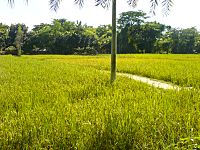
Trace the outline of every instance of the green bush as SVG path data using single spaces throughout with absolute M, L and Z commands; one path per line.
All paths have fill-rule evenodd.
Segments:
M 0 51 L 0 55 L 5 55 L 5 51 L 1 50 Z
M 14 46 L 10 46 L 5 49 L 5 54 L 8 54 L 17 55 L 17 50 Z
M 79 47 L 74 49 L 74 54 L 81 55 L 96 55 L 97 53 L 97 51 L 93 48 L 95 47 L 88 47 L 90 46 L 81 48 Z

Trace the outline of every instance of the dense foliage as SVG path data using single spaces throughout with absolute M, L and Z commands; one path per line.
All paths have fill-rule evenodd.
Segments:
M 64 19 L 54 19 L 51 24 L 45 24 L 35 25 L 33 29 L 28 32 L 28 27 L 23 24 L 18 24 L 9 26 L 0 24 L 0 54 L 16 54 L 20 55 L 22 49 L 25 54 L 85 54 L 83 55 L 101 53 L 103 54 L 110 53 L 111 49 L 111 35 L 112 37 L 111 25 L 102 25 L 98 27 L 94 27 L 83 24 L 80 22 L 74 22 L 68 21 Z M 148 17 L 144 12 L 140 11 L 131 11 L 127 12 L 122 12 L 118 20 L 118 53 L 188 53 L 200 53 L 200 34 L 194 27 L 186 29 L 179 29 L 173 28 L 157 22 L 147 22 Z

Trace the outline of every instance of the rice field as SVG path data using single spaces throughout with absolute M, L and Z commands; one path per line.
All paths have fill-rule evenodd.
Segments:
M 196 149 L 200 148 L 200 93 L 199 89 L 200 85 L 200 55 L 119 55 L 118 60 L 118 71 L 145 76 L 172 82 L 179 85 L 196 87 L 195 89 L 178 91 L 158 89 L 136 81 L 123 77 L 118 77 L 115 83 L 111 85 L 109 79 L 110 75 L 100 70 L 109 70 L 109 55 L 91 56 L 58 56 L 44 55 L 42 56 L 24 56 L 20 57 L 6 56 L 0 56 L 0 149 L 84 149 L 109 149 Z
M 142 55 L 134 54 L 132 55 L 118 55 L 117 62 L 117 71 L 120 72 L 133 74 L 151 78 L 156 79 L 162 80 L 173 83 L 180 86 L 200 88 L 200 55 L 175 55 L 171 54 L 167 55 L 155 54 L 150 54 Z M 33 57 L 42 60 L 53 60 L 66 63 L 80 66 L 84 66 L 93 67 L 99 70 L 110 70 L 110 55 L 92 56 L 57 56 L 53 56 L 39 56 Z

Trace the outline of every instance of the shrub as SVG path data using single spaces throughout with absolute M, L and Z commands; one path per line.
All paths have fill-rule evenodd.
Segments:
M 79 47 L 74 49 L 74 54 L 81 55 L 96 55 L 97 53 L 97 51 L 93 48 L 95 47 L 88 47 L 90 46 L 81 48 Z
M 10 46 L 5 49 L 5 54 L 8 54 L 17 55 L 17 50 L 14 46 Z

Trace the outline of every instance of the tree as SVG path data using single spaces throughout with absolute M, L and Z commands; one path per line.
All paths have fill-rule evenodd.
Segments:
M 98 44 L 97 40 L 98 36 L 96 34 L 96 29 L 90 26 L 84 24 L 83 26 L 81 22 L 74 22 L 68 21 L 64 19 L 54 19 L 52 23 L 50 24 L 44 24 L 36 25 L 29 33 L 26 39 L 24 47 L 23 47 L 26 53 L 37 54 L 43 53 L 58 54 L 75 54 L 73 53 L 80 54 L 96 54 L 95 49 L 96 48 Z
M 0 54 L 1 52 L 6 46 L 6 40 L 8 35 L 8 31 L 9 27 L 6 25 L 2 25 L 4 24 L 0 23 Z
M 17 56 L 21 56 L 21 52 L 22 54 L 21 49 L 21 45 L 23 41 L 23 34 L 21 25 L 18 25 L 18 28 L 15 39 L 15 42 L 14 42 L 17 49 Z
M 111 45 L 112 33 L 112 29 L 111 25 L 101 25 L 96 28 L 96 32 L 98 39 L 97 37 L 98 43 L 98 48 L 97 48 L 99 53 L 106 54 L 110 53 L 111 49 Z
M 116 21 L 116 1 L 118 0 L 112 0 L 112 36 L 111 61 L 111 84 L 116 78 L 116 63 L 117 45 L 117 38 Z M 172 5 L 172 0 L 161 0 L 163 1 L 155 0 L 150 0 L 151 4 L 151 13 L 152 11 L 155 15 L 155 9 L 158 4 L 158 2 L 161 2 L 162 4 L 164 13 L 167 14 L 167 13 Z M 49 0 L 51 9 L 55 10 L 56 11 L 59 7 L 59 3 L 60 5 L 61 0 Z M 105 7 L 109 7 L 111 0 L 95 0 L 96 4 L 96 5 L 100 5 L 105 8 Z M 128 4 L 134 7 L 137 5 L 138 0 L 127 0 Z M 84 0 L 74 0 L 75 3 L 82 7 L 84 3 Z M 14 0 L 8 0 L 8 2 L 12 5 L 14 2 Z M 25 0 L 27 1 L 29 0 Z
M 12 46 L 13 46 L 18 49 L 20 47 L 16 47 L 18 46 L 22 47 L 24 43 L 23 42 L 26 38 L 28 30 L 28 27 L 24 24 L 16 24 L 14 25 L 12 24 L 9 29 L 8 36 L 8 37 L 6 41 L 7 47 Z M 21 42 L 20 45 L 16 43 L 16 41 L 20 41 Z
M 140 26 L 140 30 L 139 35 L 141 35 L 137 37 L 140 37 L 138 43 L 138 48 L 139 50 L 143 50 L 143 52 L 148 53 L 152 53 L 153 51 L 154 45 L 157 39 L 161 37 L 163 30 L 164 32 L 165 26 L 159 23 L 155 22 L 146 22 L 145 24 Z M 134 37 L 135 34 L 133 34 L 129 33 L 132 35 L 131 38 Z M 131 39 L 134 40 L 134 39 L 135 38 Z
M 200 34 L 199 32 L 195 39 L 195 49 L 194 53 L 200 53 Z
M 118 33 L 119 31 L 118 41 L 121 43 L 118 45 L 118 49 L 120 53 L 152 53 L 154 48 L 154 45 L 157 39 L 161 37 L 162 34 L 166 27 L 165 25 L 155 22 L 145 22 L 145 19 L 148 19 L 147 14 L 142 11 L 127 11 L 129 12 L 124 12 L 120 14 L 120 18 L 118 20 Z
M 179 44 L 179 53 L 189 54 L 194 53 L 193 50 L 194 52 L 195 46 L 195 39 L 198 35 L 197 31 L 193 26 L 192 28 L 182 29 L 180 33 Z
M 172 47 L 171 49 L 173 40 L 169 37 L 165 36 L 160 37 L 162 38 L 157 39 L 157 40 L 154 45 L 155 46 L 154 49 L 154 53 L 168 53 L 166 54 L 171 53 L 172 53 Z
M 49 50 L 52 44 L 53 38 L 53 36 L 51 36 L 51 30 L 52 32 L 51 25 L 47 24 L 39 24 L 41 25 L 36 25 L 31 32 L 29 32 L 25 41 L 25 43 L 23 47 L 25 53 L 33 54 L 36 53 L 36 54 L 39 53 L 44 50 Z
M 144 12 L 140 11 L 127 11 L 129 12 L 124 12 L 120 14 L 120 16 L 118 20 L 118 33 L 119 31 L 118 37 L 118 41 L 120 44 L 118 45 L 118 49 L 119 53 L 133 53 L 137 52 L 137 44 L 140 37 L 141 39 L 141 36 L 138 36 L 141 31 L 141 27 L 144 23 L 146 18 L 148 18 Z
M 182 29 L 171 29 L 170 32 L 170 38 L 171 38 L 173 42 L 172 43 L 172 53 L 178 54 L 180 53 L 184 54 L 188 54 L 195 53 L 195 51 L 198 47 L 198 33 L 197 28 L 196 30 L 193 26 L 192 28 Z

